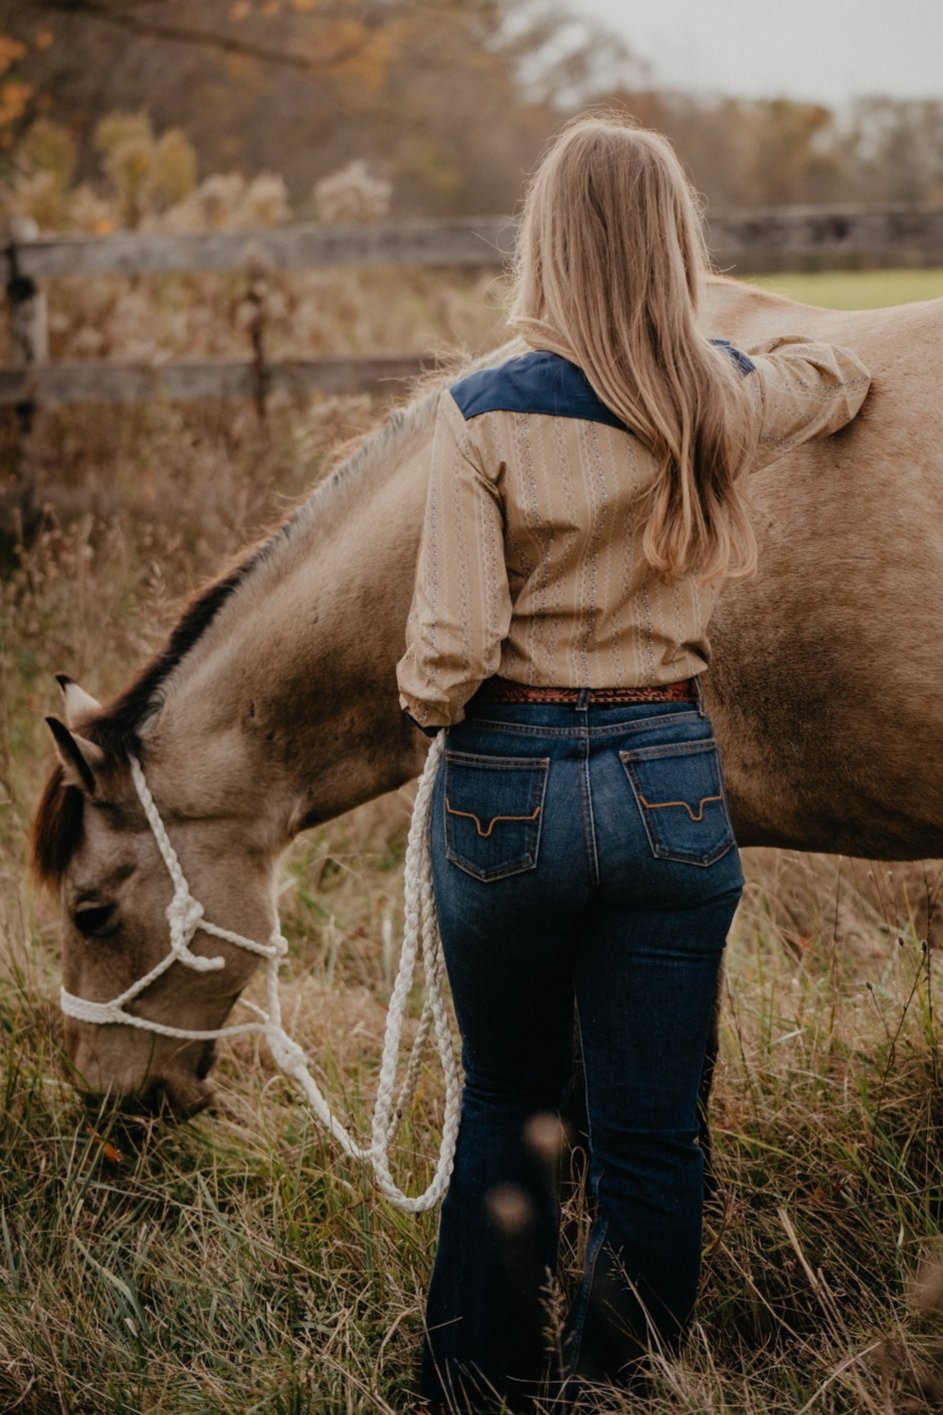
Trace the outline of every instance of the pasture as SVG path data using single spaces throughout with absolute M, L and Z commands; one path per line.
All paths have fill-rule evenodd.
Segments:
M 867 271 L 793 272 L 757 277 L 752 282 L 802 303 L 837 309 L 858 309 L 875 308 L 943 297 L 943 271 L 931 269 L 876 269 Z
M 59 1043 L 56 908 L 24 881 L 25 835 L 51 752 L 42 716 L 58 708 L 53 672 L 68 672 L 101 698 L 119 689 L 173 622 L 180 599 L 323 475 L 338 444 L 368 427 L 390 395 L 274 402 L 263 422 L 249 406 L 145 404 L 125 409 L 74 408 L 42 418 L 32 455 L 45 524 L 28 546 L 8 544 L 0 589 L 0 1076 L 0 1409 L 30 1412 L 264 1412 L 279 1415 L 407 1412 L 436 1218 L 399 1215 L 321 1135 L 295 1093 L 250 1040 L 223 1044 L 217 1065 L 218 1107 L 183 1127 L 126 1128 L 106 1106 L 90 1117 L 73 1094 Z M 749 882 L 729 945 L 721 1060 L 712 1104 L 719 1189 L 707 1212 L 705 1278 L 696 1327 L 683 1362 L 660 1368 L 652 1411 L 754 1415 L 943 1410 L 943 1120 L 940 1023 L 941 873 L 938 864 L 899 866 L 759 850 L 745 854 Z M 402 904 L 402 860 L 412 791 L 402 790 L 309 833 L 285 862 L 280 909 L 293 951 L 282 972 L 286 1021 L 357 1133 L 366 1130 Z M 474 351 L 497 340 L 491 277 L 362 272 L 272 285 L 268 302 L 274 343 L 292 331 L 327 347 L 357 351 L 412 347 L 430 327 Z M 121 299 L 94 281 L 65 301 L 54 336 L 63 355 L 126 338 L 181 348 L 213 344 L 209 302 L 195 310 L 182 277 Z M 943 295 L 941 271 L 883 271 L 854 274 L 767 277 L 765 285 L 811 303 L 861 307 Z M 438 1079 L 431 1067 L 398 1147 L 398 1175 L 418 1188 L 434 1158 Z M 584 1215 L 579 1194 L 571 1198 L 564 1283 L 579 1263 Z M 218 283 L 215 302 L 243 318 L 231 284 Z

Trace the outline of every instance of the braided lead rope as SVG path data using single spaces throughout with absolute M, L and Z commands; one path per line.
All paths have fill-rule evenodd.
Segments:
M 263 1035 L 278 1069 L 300 1086 L 317 1118 L 351 1159 L 373 1166 L 378 1187 L 396 1207 L 415 1214 L 434 1206 L 446 1193 L 453 1166 L 460 1107 L 460 1082 L 442 984 L 441 947 L 436 920 L 428 837 L 432 792 L 446 734 L 440 732 L 430 748 L 419 783 L 408 836 L 405 864 L 404 934 L 399 965 L 388 1008 L 370 1146 L 359 1146 L 333 1112 L 309 1069 L 303 1051 L 283 1028 L 278 978 L 279 965 L 288 945 L 277 924 L 267 945 L 206 921 L 202 906 L 194 898 L 137 758 L 130 757 L 131 773 L 142 807 L 174 887 L 167 913 L 171 952 L 117 997 L 107 1002 L 94 1002 L 60 990 L 60 1003 L 64 1014 L 93 1025 L 120 1024 L 183 1040 L 213 1040 L 247 1034 Z M 260 1020 L 209 1030 L 192 1030 L 164 1024 L 127 1012 L 125 1007 L 176 962 L 199 973 L 224 968 L 225 959 L 194 954 L 189 946 L 199 930 L 266 958 L 267 1011 L 247 1002 Z M 417 1085 L 423 1046 L 430 1030 L 434 1031 L 446 1089 L 439 1155 L 432 1180 L 423 1193 L 410 1197 L 396 1185 L 389 1167 L 389 1147 L 404 1107 Z M 400 1091 L 394 1096 L 403 1024 L 420 948 L 426 991 L 424 1006 Z
M 393 1125 L 394 1095 L 401 1026 L 412 985 L 420 940 L 423 954 L 427 1002 L 431 1012 L 446 1090 L 439 1158 L 433 1178 L 421 1200 L 412 1200 L 412 1205 L 431 1206 L 445 1195 L 452 1169 L 460 1108 L 460 1084 L 441 984 L 434 959 L 441 953 L 432 888 L 432 866 L 428 843 L 428 824 L 436 770 L 443 751 L 445 734 L 441 732 L 435 738 L 420 780 L 408 835 L 405 864 L 405 927 L 400 963 L 389 1004 L 388 1025 L 384 1041 L 372 1129 L 373 1162 L 379 1188 L 391 1198 L 396 1187 L 390 1172 L 388 1152 Z
M 391 1123 L 391 1132 L 395 1133 L 404 1116 L 405 1108 L 410 1098 L 414 1093 L 418 1084 L 419 1072 L 424 1052 L 431 1031 L 432 1015 L 427 999 L 424 999 L 422 1010 L 407 1064 L 396 1101 L 393 1108 Z

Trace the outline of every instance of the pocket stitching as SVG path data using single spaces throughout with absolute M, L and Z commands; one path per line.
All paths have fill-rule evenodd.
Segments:
M 619 750 L 619 756 L 632 793 L 638 807 L 644 830 L 654 857 L 676 863 L 705 867 L 714 863 L 737 844 L 723 787 L 722 768 L 717 741 L 713 737 L 690 743 L 673 743 L 630 750 Z M 723 804 L 725 820 L 725 833 L 716 847 L 706 855 L 697 856 L 692 852 L 680 855 L 678 847 L 672 848 L 659 842 L 654 835 L 645 808 L 654 809 L 667 804 L 683 804 L 693 819 L 688 802 L 649 803 L 633 770 L 634 761 L 650 760 L 674 754 L 686 754 L 705 749 L 713 749 L 721 792 L 715 796 L 701 798 L 699 805 L 700 812 L 707 800 L 718 800 Z
M 529 815 L 505 815 L 499 814 L 490 818 L 487 830 L 482 829 L 480 819 L 474 812 L 462 811 L 452 807 L 448 797 L 445 796 L 445 807 L 448 814 L 469 818 L 475 821 L 477 833 L 481 838 L 490 838 L 495 824 L 500 821 L 518 821 L 529 822 L 535 820 L 543 806 L 539 803 Z
M 699 823 L 703 820 L 703 809 L 705 804 L 714 801 L 723 801 L 723 795 L 717 794 L 701 797 L 699 801 L 697 815 L 693 810 L 690 804 L 683 800 L 656 802 L 650 801 L 639 791 L 640 800 L 648 809 L 660 809 L 668 807 L 682 806 L 687 812 L 692 822 Z
M 500 770 L 505 767 L 538 768 L 539 787 L 537 808 L 531 817 L 507 817 L 507 819 L 530 819 L 536 821 L 537 826 L 532 849 L 510 862 L 491 867 L 477 867 L 456 853 L 447 827 L 445 833 L 446 858 L 469 876 L 482 882 L 493 881 L 537 867 L 543 819 L 542 811 L 549 773 L 550 757 L 499 758 L 479 757 L 475 754 L 446 751 L 445 759 L 480 767 L 485 766 Z M 464 813 L 449 808 L 448 798 L 443 791 L 443 805 L 445 814 L 465 814 L 475 819 L 478 828 L 478 818 L 470 812 Z M 504 816 L 492 818 L 492 825 Z

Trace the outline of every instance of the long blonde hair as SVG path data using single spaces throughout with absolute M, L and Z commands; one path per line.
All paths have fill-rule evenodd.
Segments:
M 708 581 L 753 573 L 756 566 L 756 543 L 738 480 L 755 445 L 750 400 L 734 362 L 695 326 L 700 284 L 710 268 L 696 199 L 669 141 L 661 135 L 607 114 L 579 118 L 565 127 L 541 161 L 527 188 L 517 242 L 509 320 L 531 346 L 557 352 L 579 366 L 603 403 L 628 425 L 654 455 L 658 472 L 643 493 L 646 523 L 642 551 L 650 566 L 671 578 L 694 572 Z

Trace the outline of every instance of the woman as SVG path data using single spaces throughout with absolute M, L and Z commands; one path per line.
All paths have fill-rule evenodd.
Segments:
M 574 1014 L 584 1061 L 595 1219 L 559 1353 L 567 1395 L 590 1379 L 629 1380 L 650 1340 L 676 1350 L 690 1316 L 698 1281 L 704 1187 L 696 1106 L 721 955 L 744 882 L 699 676 L 709 665 L 708 619 L 722 582 L 755 571 L 757 549 L 745 506 L 747 474 L 808 438 L 834 433 L 859 411 L 870 375 L 850 351 L 784 337 L 750 356 L 700 333 L 695 317 L 707 260 L 695 200 L 667 140 L 610 118 L 576 120 L 554 142 L 529 185 L 518 241 L 511 319 L 530 352 L 464 378 L 441 396 L 406 652 L 397 667 L 401 705 L 424 731 L 449 730 L 432 802 L 431 847 L 438 921 L 462 1039 L 465 1082 L 455 1168 L 444 1205 L 426 1316 L 422 1395 L 446 1409 L 524 1408 L 547 1370 L 545 1333 L 557 1259 L 559 1212 L 546 1138 L 569 1075 Z

